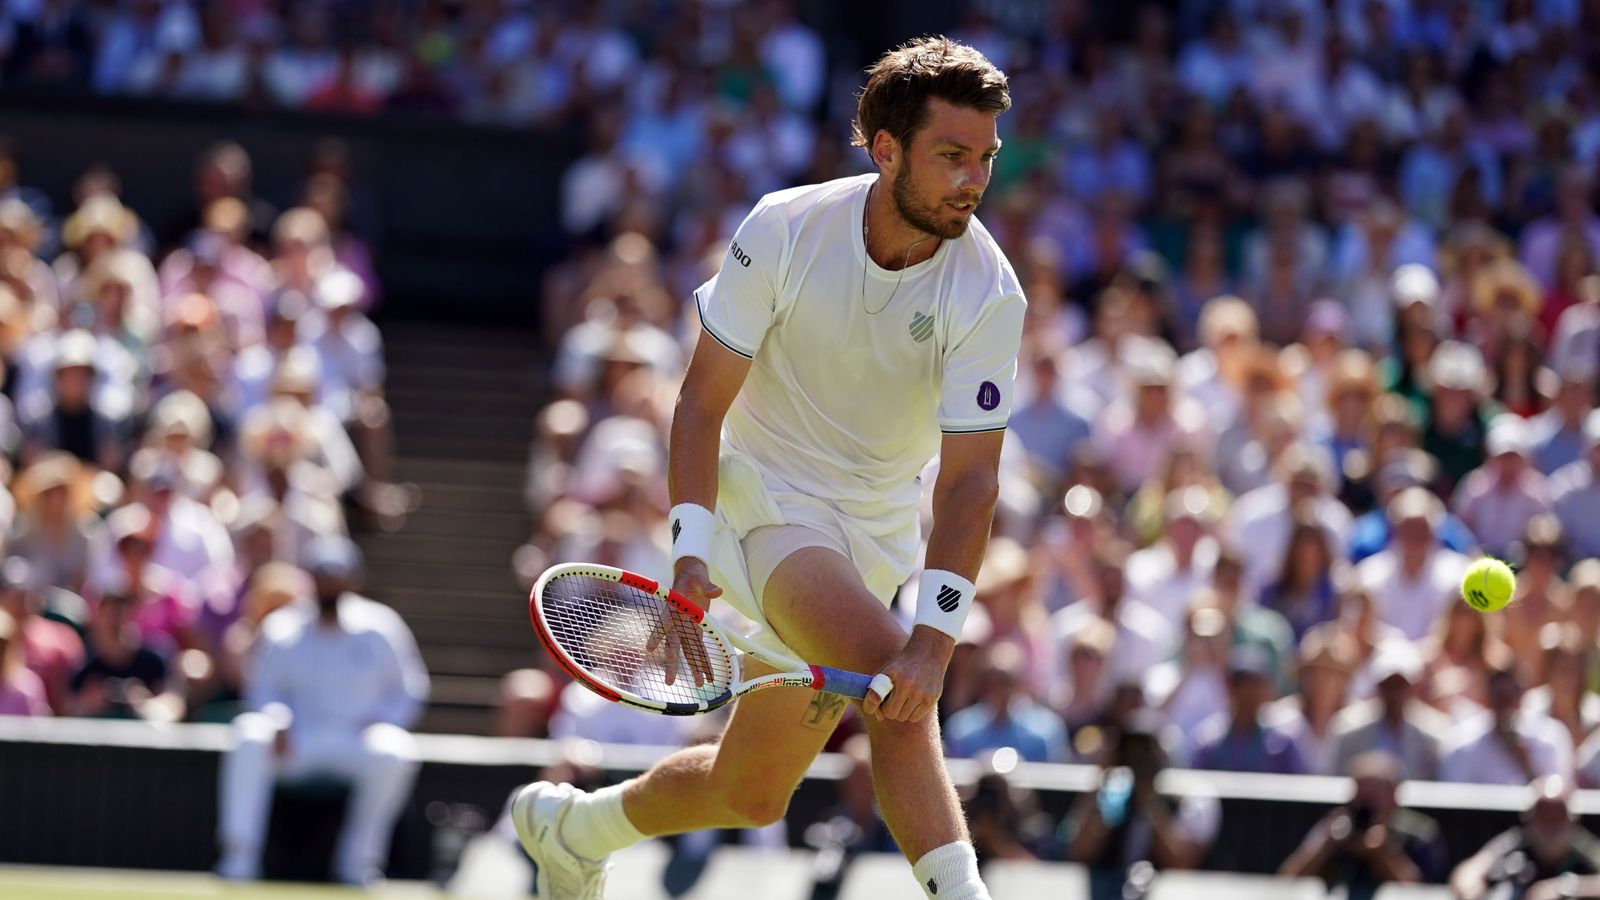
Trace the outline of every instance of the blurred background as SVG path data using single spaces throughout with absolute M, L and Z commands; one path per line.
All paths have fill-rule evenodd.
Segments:
M 847 141 L 862 66 L 909 36 L 940 31 L 978 47 L 1010 75 L 1014 103 L 981 215 L 1021 275 L 1030 301 L 994 539 L 941 706 L 946 744 L 996 897 L 1373 897 L 1553 897 L 1600 870 L 1600 842 L 1582 827 L 1600 802 L 1600 434 L 1594 409 L 1600 364 L 1600 3 L 1593 0 L 1233 0 L 823 3 L 819 0 L 7 0 L 0 12 L 0 533 L 0 891 L 10 896 L 118 896 L 220 890 L 208 875 L 95 876 L 89 866 L 372 884 L 381 868 L 399 891 L 526 896 L 528 865 L 497 823 L 508 790 L 542 772 L 591 786 L 627 777 L 673 746 L 715 738 L 719 720 L 655 718 L 607 704 L 568 683 L 532 640 L 522 598 L 545 565 L 583 559 L 666 576 L 664 447 L 678 379 L 699 331 L 689 292 L 712 274 L 734 229 L 763 192 L 868 170 Z M 861 729 L 849 718 L 778 827 L 657 841 L 623 857 L 611 896 L 918 897 L 872 807 Z M 1511 608 L 1481 616 L 1456 600 L 1460 573 L 1480 553 L 1512 561 L 1521 581 Z M 305 649 L 318 610 L 335 610 L 344 644 Z M 313 752 L 312 726 L 356 736 Z

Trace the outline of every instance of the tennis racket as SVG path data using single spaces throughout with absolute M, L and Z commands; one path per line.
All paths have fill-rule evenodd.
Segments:
M 540 576 L 530 595 L 530 616 L 538 639 L 573 680 L 609 700 L 661 715 L 693 715 L 707 713 L 752 692 L 779 687 L 801 687 L 860 700 L 871 690 L 887 699 L 893 682 L 884 674 L 873 676 L 805 663 L 764 649 L 734 632 L 668 586 L 618 568 L 580 563 L 554 566 Z M 747 654 L 779 672 L 748 679 L 741 678 L 740 661 Z M 676 653 L 667 637 L 670 631 L 678 636 Z

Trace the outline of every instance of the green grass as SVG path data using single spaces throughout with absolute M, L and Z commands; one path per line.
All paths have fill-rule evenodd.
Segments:
M 10 900 L 139 900 L 202 898 L 225 898 L 229 900 L 350 900 L 354 898 L 396 898 L 400 900 L 419 900 L 443 896 L 430 885 L 412 882 L 391 883 L 381 891 L 367 892 L 325 885 L 273 884 L 238 885 L 226 883 L 208 874 L 100 869 L 85 869 L 0 866 L 0 896 Z

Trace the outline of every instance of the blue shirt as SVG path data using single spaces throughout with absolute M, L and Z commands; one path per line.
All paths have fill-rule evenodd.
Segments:
M 1390 524 L 1383 509 L 1368 512 L 1355 520 L 1349 543 L 1349 555 L 1351 563 L 1357 563 L 1382 551 L 1388 545 L 1390 536 Z M 1447 548 L 1456 552 L 1470 555 L 1476 551 L 1477 540 L 1462 520 L 1452 514 L 1447 514 L 1440 528 L 1438 536 L 1441 543 Z
M 1067 741 L 1066 726 L 1054 712 L 1025 698 L 1013 699 L 1006 717 L 1000 718 L 987 704 L 977 703 L 952 715 L 945 725 L 945 742 L 948 756 L 972 758 L 986 751 L 1006 747 L 1014 748 L 1021 759 L 1031 762 L 1061 762 L 1066 760 Z
M 1531 419 L 1530 424 L 1533 435 L 1532 459 L 1537 470 L 1546 475 L 1551 475 L 1558 469 L 1582 458 L 1584 454 L 1584 435 L 1581 427 L 1567 428 L 1555 410 L 1548 410 Z
M 1233 731 L 1230 713 L 1222 712 L 1203 723 L 1197 730 L 1197 748 L 1192 758 L 1196 769 L 1279 774 L 1305 774 L 1308 770 L 1293 739 L 1278 729 L 1258 723 L 1253 728 L 1243 732 Z

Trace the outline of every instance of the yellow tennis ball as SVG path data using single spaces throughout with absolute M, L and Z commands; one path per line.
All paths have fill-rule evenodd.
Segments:
M 1464 575 L 1461 586 L 1462 598 L 1474 609 L 1481 612 L 1496 611 L 1506 606 L 1511 600 L 1515 591 L 1516 581 L 1514 573 L 1504 562 L 1491 558 L 1480 558 L 1471 564 Z

